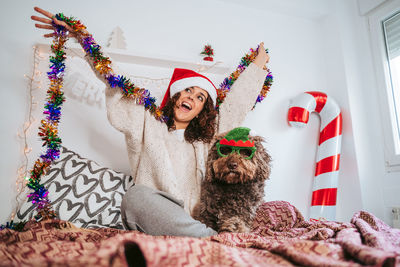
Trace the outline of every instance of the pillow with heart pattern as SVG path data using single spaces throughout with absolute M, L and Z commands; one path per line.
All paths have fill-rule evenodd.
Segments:
M 122 173 L 114 171 L 108 168 L 102 167 L 93 161 L 81 157 L 74 152 L 62 146 L 60 153 L 60 158 L 53 162 L 47 175 L 41 178 L 41 183 L 50 191 L 48 196 L 54 208 L 60 219 L 72 222 L 78 227 L 89 228 L 110 227 L 120 229 L 124 228 L 122 222 L 120 212 L 120 207 L 123 195 L 129 187 L 133 185 L 132 177 Z M 31 202 L 26 202 L 21 207 L 15 216 L 20 220 L 27 220 L 32 219 L 36 212 Z

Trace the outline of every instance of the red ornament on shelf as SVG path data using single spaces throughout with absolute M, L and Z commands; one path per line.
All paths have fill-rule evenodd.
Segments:
M 212 45 L 206 44 L 202 52 L 199 54 L 204 55 L 206 56 L 203 59 L 203 60 L 208 61 L 213 61 L 214 52 L 211 46 Z

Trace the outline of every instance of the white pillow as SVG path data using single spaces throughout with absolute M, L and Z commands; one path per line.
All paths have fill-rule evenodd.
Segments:
M 60 158 L 53 162 L 47 175 L 41 178 L 41 183 L 48 189 L 49 193 L 48 197 L 60 219 L 72 222 L 79 227 L 88 228 L 110 227 L 114 228 L 123 229 L 120 213 L 120 207 L 123 196 L 129 187 L 133 185 L 132 177 L 119 172 L 114 171 L 108 168 L 102 167 L 93 161 L 81 157 L 77 154 L 62 146 L 60 153 Z M 20 220 L 28 220 L 33 218 L 36 214 L 36 210 L 31 202 L 25 202 L 15 216 Z

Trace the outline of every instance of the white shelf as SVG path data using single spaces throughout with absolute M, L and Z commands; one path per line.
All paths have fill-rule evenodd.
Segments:
M 221 62 L 207 62 L 197 63 L 189 62 L 185 60 L 174 57 L 174 58 L 166 56 L 156 55 L 148 55 L 141 53 L 140 55 L 126 50 L 111 48 L 107 48 L 103 47 L 102 50 L 109 55 L 111 59 L 122 63 L 126 63 L 153 66 L 165 68 L 184 68 L 196 70 L 200 70 L 200 72 L 205 73 L 219 74 L 228 75 L 230 70 L 230 69 Z M 66 51 L 68 56 L 74 56 L 78 55 L 83 57 L 84 53 L 83 49 L 78 44 L 74 43 L 68 45 Z M 36 45 L 41 53 L 50 53 L 51 49 L 50 45 L 40 43 Z

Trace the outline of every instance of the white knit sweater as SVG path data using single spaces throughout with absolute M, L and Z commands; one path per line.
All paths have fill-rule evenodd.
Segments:
M 111 124 L 125 135 L 131 170 L 136 184 L 140 184 L 169 193 L 183 201 L 185 209 L 190 215 L 200 195 L 200 184 L 205 174 L 205 164 L 210 144 L 199 142 L 191 144 L 185 141 L 181 141 L 177 135 L 169 131 L 165 123 L 158 121 L 141 105 L 137 105 L 131 100 L 123 96 L 119 88 L 111 88 L 103 77 L 99 75 L 94 71 L 100 80 L 106 84 L 106 101 L 107 115 Z M 217 118 L 217 133 L 224 132 L 241 125 L 247 114 L 253 106 L 262 87 L 267 72 L 259 67 L 251 63 L 235 82 L 220 108 L 219 114 Z M 112 67 L 115 73 L 119 74 L 115 65 Z M 86 56 L 88 63 L 92 66 L 90 58 Z

